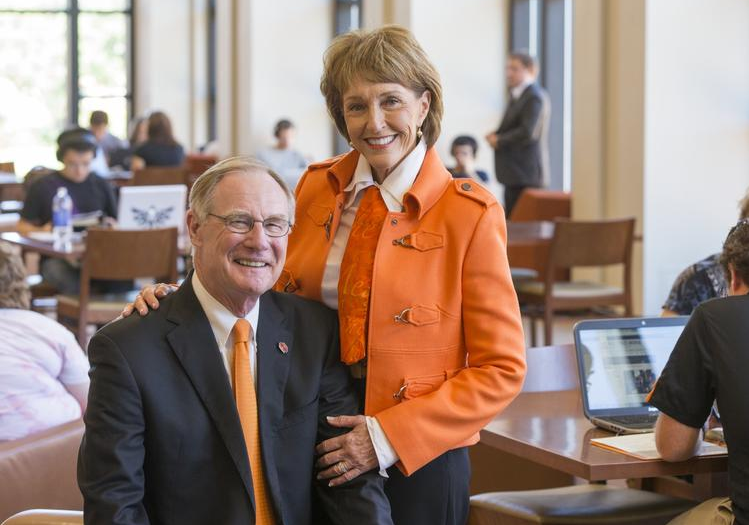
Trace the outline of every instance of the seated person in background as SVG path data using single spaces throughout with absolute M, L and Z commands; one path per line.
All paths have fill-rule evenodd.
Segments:
M 257 158 L 266 164 L 277 173 L 279 173 L 292 190 L 295 188 L 297 183 L 308 164 L 307 160 L 300 152 L 293 148 L 296 133 L 296 129 L 293 123 L 287 119 L 281 119 L 276 124 L 274 128 L 274 135 L 278 141 L 273 147 L 262 150 L 257 153 Z
M 721 254 L 714 254 L 690 266 L 681 272 L 673 284 L 668 297 L 662 308 L 661 316 L 689 315 L 701 303 L 711 298 L 724 297 L 727 291 L 726 278 L 719 261 Z M 740 219 L 749 219 L 749 192 L 739 203 Z
M 62 186 L 66 187 L 73 203 L 73 215 L 100 211 L 108 224 L 114 224 L 117 210 L 114 192 L 109 183 L 91 171 L 91 165 L 97 145 L 96 139 L 90 131 L 80 128 L 62 132 L 57 140 L 58 146 L 57 157 L 63 164 L 63 169 L 41 177 L 29 186 L 18 226 L 19 233 L 26 234 L 35 231 L 52 231 L 52 202 L 58 188 Z M 79 290 L 79 269 L 66 260 L 49 258 L 41 261 L 41 273 L 45 281 L 53 285 L 62 293 L 77 294 Z
M 485 183 L 489 183 L 489 178 L 486 172 L 476 169 L 475 164 L 478 143 L 472 136 L 462 135 L 454 139 L 451 146 L 451 154 L 455 160 L 456 166 L 448 169 L 454 178 L 472 178 L 480 182 Z
M 115 167 L 119 167 L 125 170 L 130 170 L 133 153 L 134 150 L 147 141 L 148 137 L 147 124 L 148 126 L 148 118 L 141 116 L 132 118 L 128 126 L 129 132 L 129 141 L 123 141 L 122 146 L 118 149 L 110 152 L 109 159 L 110 166 Z
M 90 130 L 96 138 L 99 147 L 110 165 L 111 154 L 115 151 L 125 147 L 125 142 L 108 132 L 108 116 L 106 112 L 100 110 L 96 110 L 91 113 L 90 120 Z
M 53 320 L 30 310 L 30 292 L 25 280 L 25 268 L 20 256 L 8 245 L 0 244 L 0 440 L 14 440 L 80 418 L 85 409 L 89 382 L 88 375 L 88 361 L 72 333 Z
M 171 122 L 165 113 L 158 111 L 149 114 L 147 128 L 147 139 L 145 143 L 141 144 L 134 149 L 130 169 L 135 170 L 147 167 L 175 167 L 183 164 L 185 156 L 183 147 L 174 139 Z
M 668 461 L 683 461 L 694 455 L 700 442 L 699 433 L 710 413 L 714 400 L 718 405 L 728 451 L 728 467 L 730 499 L 718 498 L 710 500 L 672 521 L 674 525 L 717 523 L 732 523 L 731 506 L 736 524 L 749 524 L 749 380 L 749 353 L 746 348 L 749 338 L 749 220 L 743 218 L 729 233 L 724 245 L 720 260 L 728 280 L 728 297 L 706 301 L 695 309 L 650 396 L 649 402 L 661 411 L 656 426 L 656 445 L 661 456 Z

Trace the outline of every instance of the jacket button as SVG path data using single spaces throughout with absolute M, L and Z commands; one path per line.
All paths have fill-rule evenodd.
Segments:
M 398 224 L 398 220 L 394 218 L 394 219 L 391 220 L 391 224 L 392 226 L 396 226 Z
M 465 183 L 461 184 L 461 189 L 463 189 L 465 191 L 471 191 L 472 188 L 470 183 Z

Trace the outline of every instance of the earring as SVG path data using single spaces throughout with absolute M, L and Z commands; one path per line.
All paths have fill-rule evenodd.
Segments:
M 349 141 L 348 144 L 352 150 L 353 148 L 354 150 L 354 145 L 352 141 Z
M 423 134 L 421 127 L 422 126 L 418 126 L 417 129 L 416 134 L 417 138 L 421 138 Z

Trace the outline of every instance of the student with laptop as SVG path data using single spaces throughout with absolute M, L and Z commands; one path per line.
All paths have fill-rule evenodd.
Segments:
M 58 188 L 65 187 L 73 202 L 73 215 L 100 212 L 106 221 L 113 224 L 116 213 L 116 201 L 113 189 L 108 182 L 91 171 L 91 166 L 98 144 L 96 139 L 90 131 L 82 128 L 76 128 L 62 132 L 58 138 L 57 158 L 63 163 L 63 169 L 41 177 L 29 187 L 18 226 L 19 232 L 25 235 L 37 231 L 51 232 L 52 210 L 52 202 Z M 43 279 L 65 294 L 79 294 L 79 269 L 66 260 L 48 258 L 41 261 L 41 272 Z
M 696 308 L 672 353 L 649 399 L 650 403 L 661 411 L 656 427 L 656 445 L 661 456 L 668 461 L 683 461 L 693 456 L 700 442 L 699 433 L 710 413 L 713 402 L 717 401 L 728 452 L 728 466 L 730 498 L 713 498 L 671 521 L 672 525 L 732 524 L 749 525 L 749 379 L 749 259 L 749 220 L 744 219 L 731 229 L 724 244 L 720 260 L 728 280 L 728 297 L 710 300 L 701 304 Z
M 663 368 L 687 321 L 686 317 L 655 318 L 630 318 L 583 321 L 576 324 L 574 328 L 575 343 L 584 413 L 596 426 L 618 433 L 637 433 L 652 432 L 658 415 L 657 410 L 648 406 L 646 399 L 658 375 Z

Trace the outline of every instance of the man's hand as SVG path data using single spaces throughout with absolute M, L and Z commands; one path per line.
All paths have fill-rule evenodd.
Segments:
M 144 316 L 148 313 L 148 309 L 158 309 L 159 305 L 158 299 L 166 296 L 178 289 L 177 285 L 161 283 L 145 286 L 136 297 L 133 303 L 128 303 L 121 312 L 122 317 L 127 317 L 132 314 L 134 310 L 138 311 L 139 315 Z
M 368 471 L 378 467 L 378 460 L 367 428 L 365 416 L 359 415 L 355 416 L 346 416 L 328 417 L 328 423 L 332 426 L 340 428 L 353 428 L 349 433 L 322 442 L 316 447 L 316 451 L 320 456 L 316 464 L 318 468 L 326 468 L 318 474 L 317 479 L 330 479 L 329 486 L 337 486 L 351 480 Z
M 493 132 L 486 135 L 485 138 L 490 145 L 493 149 L 496 149 L 499 143 L 498 136 L 496 133 Z

